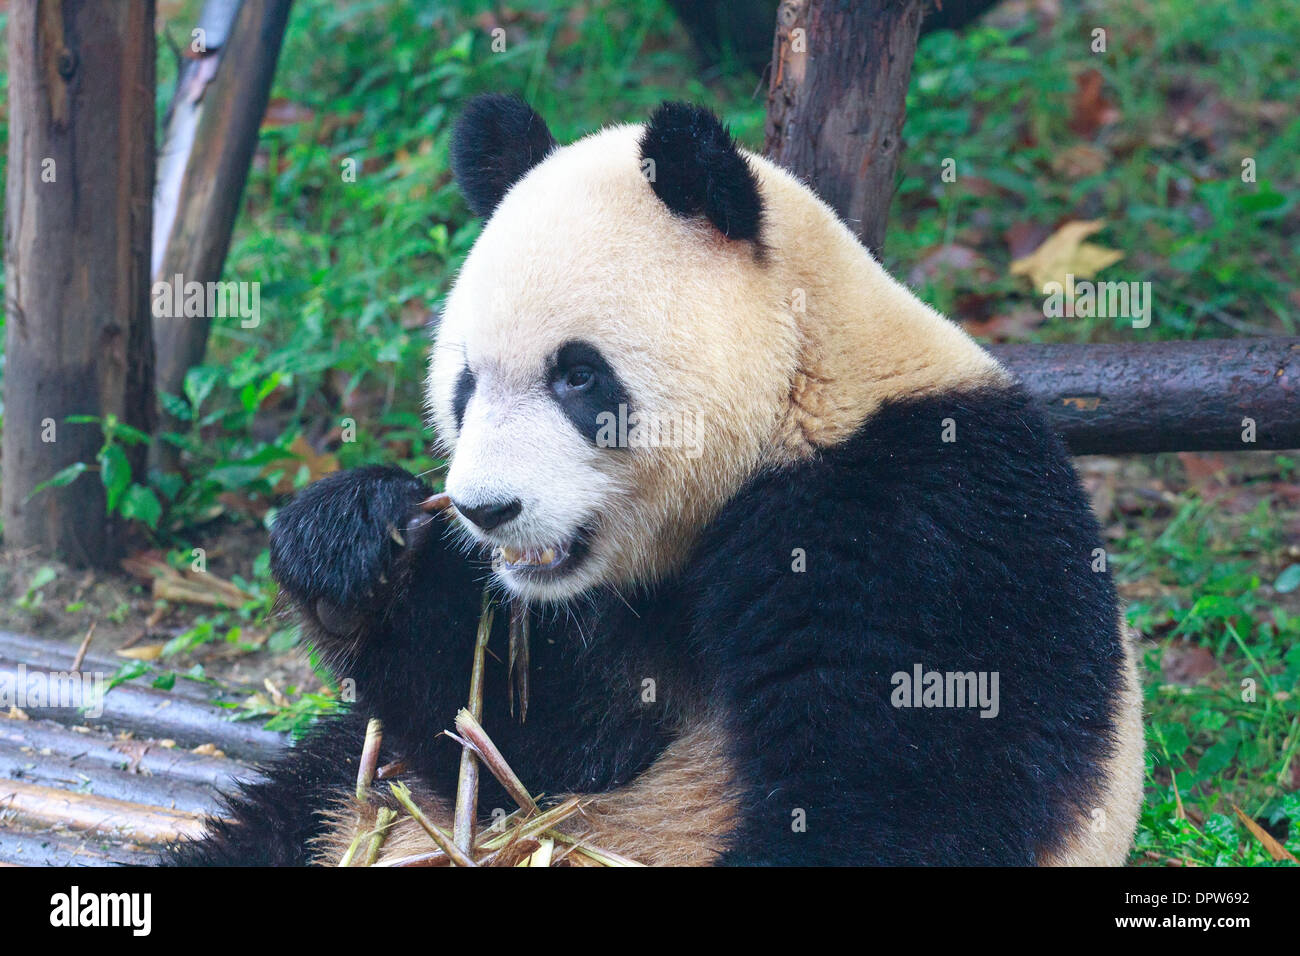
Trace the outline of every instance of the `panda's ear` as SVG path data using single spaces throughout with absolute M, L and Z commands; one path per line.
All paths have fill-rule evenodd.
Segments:
M 684 103 L 665 102 L 657 108 L 646 127 L 640 142 L 642 167 L 655 193 L 674 214 L 687 217 L 704 216 L 728 239 L 758 240 L 763 210 L 755 174 L 739 151 L 729 132 L 710 110 Z
M 469 101 L 456 123 L 451 141 L 451 162 L 453 173 L 468 204 L 475 215 L 486 217 L 490 215 L 510 188 L 555 147 L 556 143 L 543 119 L 519 97 L 500 94 L 483 94 Z

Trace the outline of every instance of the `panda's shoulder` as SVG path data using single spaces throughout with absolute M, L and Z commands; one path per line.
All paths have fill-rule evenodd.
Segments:
M 991 558 L 1003 569 L 1022 569 L 1025 582 L 1048 589 L 1060 584 L 1054 570 L 1085 556 L 1098 540 L 1098 529 L 1064 446 L 1017 385 L 962 389 L 903 398 L 884 404 L 849 438 L 802 461 L 758 474 L 719 513 L 696 550 L 692 571 L 712 590 L 730 591 L 734 598 L 757 597 L 766 586 L 780 585 L 801 557 L 825 585 L 917 581 L 917 577 L 974 586 L 975 575 L 958 573 L 976 555 Z M 1046 562 L 1055 577 L 1035 569 Z

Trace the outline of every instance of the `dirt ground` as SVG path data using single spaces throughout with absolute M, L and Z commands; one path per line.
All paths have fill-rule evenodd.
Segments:
M 0 629 L 40 636 L 76 649 L 93 623 L 94 627 L 90 648 L 102 654 L 118 654 L 125 663 L 130 658 L 121 652 L 157 647 L 190 629 L 203 615 L 213 615 L 214 607 L 153 599 L 149 582 L 124 572 L 76 569 L 32 553 L 0 548 Z M 320 689 L 320 680 L 313 674 L 304 647 L 276 653 L 260 649 L 274 629 L 291 626 L 292 622 L 282 614 L 260 627 L 254 622 L 241 622 L 241 646 L 217 640 L 167 659 L 165 668 L 181 672 L 202 663 L 207 676 L 229 685 L 263 688 L 268 679 L 278 688 Z M 208 572 L 229 581 L 235 574 L 251 580 L 254 559 L 266 546 L 266 532 L 259 526 L 231 522 L 196 537 L 193 544 L 206 550 Z M 56 576 L 40 589 L 39 603 L 23 602 L 32 581 L 48 566 Z

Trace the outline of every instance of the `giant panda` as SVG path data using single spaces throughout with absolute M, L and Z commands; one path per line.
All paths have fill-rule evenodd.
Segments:
M 584 811 L 566 824 L 574 834 L 640 863 L 680 865 L 997 865 L 1122 864 L 1135 831 L 1144 773 L 1139 688 L 1111 579 L 1095 567 L 1100 532 L 1064 448 L 1018 383 L 967 335 L 890 277 L 824 203 L 786 171 L 740 148 L 709 110 L 666 102 L 644 124 L 613 126 L 561 147 L 541 117 L 518 98 L 490 94 L 470 101 L 454 129 L 451 166 L 471 209 L 487 220 L 446 300 L 431 358 L 426 401 L 445 458 L 452 517 L 430 516 L 420 505 L 435 489 L 402 469 L 374 466 L 328 476 L 307 487 L 277 515 L 270 540 L 273 573 L 329 667 L 358 691 L 350 713 L 329 719 L 237 795 L 200 840 L 173 848 L 171 862 L 198 864 L 335 864 L 343 854 L 357 807 L 349 806 L 368 717 L 383 720 L 383 762 L 397 760 L 431 818 L 448 820 L 462 750 L 442 733 L 465 703 L 484 585 L 525 611 L 531 628 L 530 705 L 520 714 L 508 694 L 504 614 L 489 639 L 482 723 L 526 786 L 552 800 L 583 794 Z M 431 845 L 410 818 L 391 827 L 380 863 Z M 514 805 L 484 774 L 479 811 Z M 969 676 L 997 693 L 977 708 Z

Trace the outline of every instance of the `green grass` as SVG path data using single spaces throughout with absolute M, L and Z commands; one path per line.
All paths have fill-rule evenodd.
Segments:
M 207 364 L 190 372 L 184 401 L 163 399 L 189 421 L 175 440 L 185 448 L 186 475 L 150 477 L 165 512 L 148 536 L 183 564 L 196 534 L 214 520 L 249 520 L 229 510 L 228 493 L 274 505 L 273 485 L 284 475 L 297 487 L 313 478 L 310 468 L 285 463 L 300 435 L 319 447 L 322 435 L 355 419 L 358 439 L 333 449 L 342 466 L 383 459 L 421 472 L 435 467 L 420 416 L 427 313 L 436 309 L 478 232 L 446 169 L 449 125 L 463 99 L 484 90 L 519 91 L 539 109 L 562 142 L 612 122 L 641 119 L 662 99 L 688 99 L 714 107 L 748 147 L 761 148 L 764 104 L 758 77 L 732 68 L 702 69 L 661 0 L 515 3 L 500 22 L 485 4 L 297 0 L 276 81 L 275 98 L 296 105 L 297 122 L 267 128 L 226 265 L 225 278 L 261 282 L 262 325 L 250 331 L 234 320 L 216 323 Z M 929 249 L 945 242 L 967 245 L 988 265 L 983 276 L 944 270 L 918 287 L 924 299 L 960 318 L 1039 307 L 1025 280 L 1009 276 L 1008 230 L 1023 224 L 1049 228 L 1071 219 L 1107 219 L 1097 241 L 1126 253 L 1102 278 L 1152 282 L 1155 298 L 1153 326 L 1139 332 L 1116 320 L 1052 319 L 1032 334 L 1045 341 L 1220 337 L 1248 328 L 1295 333 L 1300 221 L 1300 74 L 1292 66 L 1300 28 L 1289 1 L 1124 3 L 1111 0 L 1063 7 L 1051 31 L 1030 20 L 926 38 L 914 67 L 899 184 L 885 250 L 886 266 L 904 278 Z M 1236 516 L 1186 489 L 1173 512 L 1126 518 L 1111 548 L 1118 581 L 1132 597 L 1128 616 L 1147 638 L 1148 790 L 1134 862 L 1268 863 L 1262 847 L 1233 816 L 1232 804 L 1266 823 L 1300 854 L 1300 800 L 1286 781 L 1300 756 L 1300 612 L 1286 610 L 1273 587 L 1286 564 L 1275 498 Z M 273 589 L 262 553 L 242 583 L 260 597 L 241 610 L 202 616 L 172 650 L 209 641 L 239 641 L 245 628 L 275 629 L 268 616 Z M 1098 69 L 1120 118 L 1087 141 L 1068 129 L 1075 76 Z M 1209 649 L 1220 670 L 1191 688 L 1164 683 L 1160 665 L 1165 652 L 1190 645 Z M 323 700 L 304 693 L 286 708 L 258 699 L 245 710 L 301 727 Z M 1064 154 L 1083 144 L 1104 164 L 1094 174 L 1058 172 Z M 1186 115 L 1206 128 L 1179 126 L 1170 97 L 1191 101 Z M 128 676 L 174 681 L 166 660 Z M 506 51 L 493 53 L 488 29 L 499 22 L 508 30 Z M 1106 53 L 1089 52 L 1090 29 L 1108 29 Z M 945 158 L 957 160 L 958 181 L 945 185 L 938 174 Z M 1258 182 L 1241 182 L 1241 160 L 1254 158 Z M 293 639 L 279 631 L 267 646 L 282 651 Z M 1277 474 L 1294 482 L 1295 465 L 1281 462 Z M 1254 680 L 1254 701 L 1243 700 L 1243 680 Z

